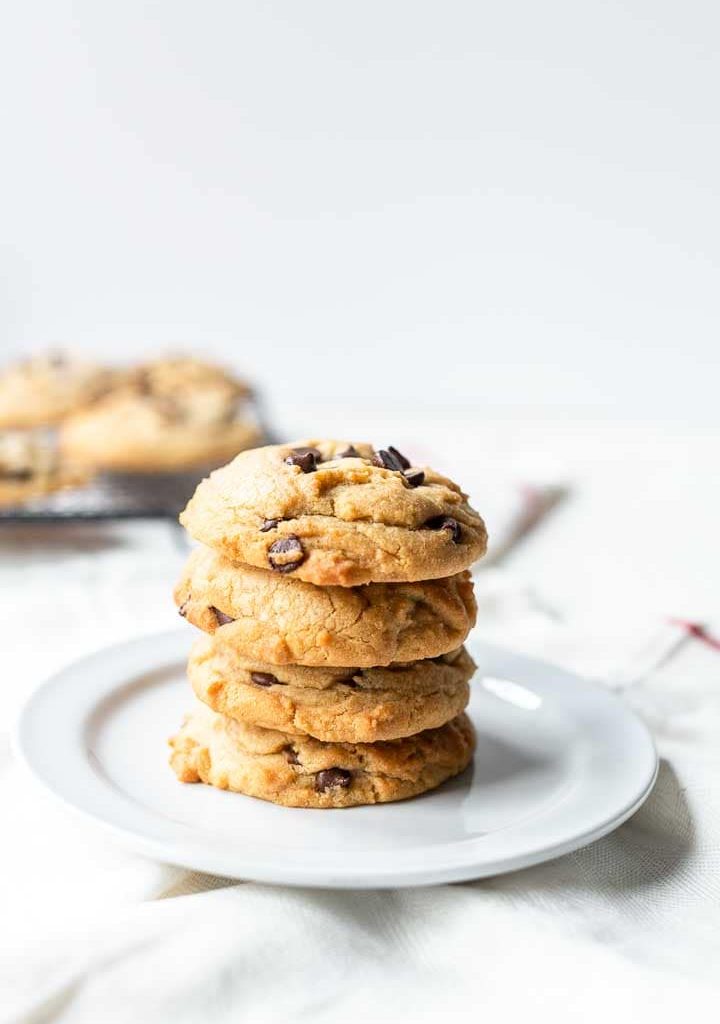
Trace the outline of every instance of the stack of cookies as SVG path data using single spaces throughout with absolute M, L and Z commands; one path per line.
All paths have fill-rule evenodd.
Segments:
M 486 550 L 486 527 L 457 485 L 429 468 L 414 468 L 399 451 L 334 441 L 312 441 L 301 444 L 271 446 L 242 453 L 200 484 L 180 520 L 200 546 L 191 555 L 174 595 L 181 615 L 203 631 L 189 655 L 189 678 L 198 701 L 171 743 L 171 765 L 181 781 L 206 783 L 289 806 L 327 808 L 399 800 L 433 788 L 465 768 L 473 755 L 474 734 L 465 712 L 474 664 L 462 645 L 475 620 L 476 609 L 468 567 Z

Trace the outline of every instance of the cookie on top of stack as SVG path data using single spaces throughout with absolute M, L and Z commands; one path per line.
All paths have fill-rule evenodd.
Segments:
M 337 441 L 311 441 L 246 451 L 201 482 L 180 520 L 201 546 L 192 552 L 174 595 L 181 615 L 204 632 L 191 649 L 188 671 L 197 704 L 171 742 L 171 765 L 182 782 L 202 782 L 290 806 L 327 808 L 399 800 L 433 788 L 464 769 L 472 757 L 475 735 L 464 711 L 475 666 L 462 645 L 475 620 L 476 609 L 468 567 L 486 552 L 486 527 L 457 485 L 429 468 L 415 468 L 399 451 Z

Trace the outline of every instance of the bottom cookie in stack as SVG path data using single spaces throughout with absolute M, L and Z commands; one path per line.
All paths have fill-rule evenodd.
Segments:
M 170 743 L 172 750 L 170 763 L 180 781 L 205 783 L 287 806 L 311 808 L 336 808 L 401 800 L 430 790 L 463 770 L 469 764 L 476 743 L 470 720 L 463 712 L 440 727 L 399 739 L 369 743 L 322 742 L 312 737 L 259 727 L 229 718 L 199 702 Z

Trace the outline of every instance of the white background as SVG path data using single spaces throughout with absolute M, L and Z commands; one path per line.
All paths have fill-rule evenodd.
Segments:
M 451 473 L 466 486 L 497 540 L 498 507 L 520 480 L 568 484 L 568 498 L 506 560 L 478 576 L 478 635 L 597 676 L 631 679 L 636 654 L 673 616 L 696 617 L 718 636 L 720 486 L 717 475 L 718 355 L 720 8 L 707 0 L 463 2 L 216 0 L 27 0 L 3 7 L 0 38 L 0 357 L 63 342 L 120 360 L 182 343 L 233 361 L 264 388 L 279 430 L 391 441 Z M 223 882 L 139 860 L 29 793 L 6 747 L 15 708 L 41 679 L 91 649 L 178 623 L 170 595 L 186 550 L 168 524 L 129 523 L 49 529 L 7 526 L 0 537 L 0 630 L 6 683 L 0 694 L 0 794 L 5 812 L 0 874 L 2 1008 L 17 1006 L 13 1024 L 61 1015 L 71 1024 L 176 1022 L 311 1019 L 376 1019 L 488 1019 L 665 1021 L 700 1017 L 717 1004 L 717 880 L 720 876 L 718 652 L 694 639 L 626 693 L 653 728 L 663 762 L 660 783 L 643 811 L 607 840 L 542 868 L 478 884 L 392 894 L 330 895 L 248 885 L 206 893 Z
M 276 406 L 331 397 L 379 404 L 473 406 L 489 412 L 641 420 L 698 426 L 717 425 L 719 206 L 717 5 L 709 2 L 448 2 L 298 2 L 29 0 L 5 7 L 1 35 L 0 344 L 6 354 L 60 342 L 123 357 L 182 342 L 233 360 L 269 391 Z

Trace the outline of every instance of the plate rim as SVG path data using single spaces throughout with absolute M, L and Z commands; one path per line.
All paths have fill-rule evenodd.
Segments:
M 24 772 L 42 791 L 83 821 L 91 822 L 134 852 L 185 869 L 233 879 L 269 884 L 339 889 L 375 889 L 424 886 L 474 880 L 512 872 L 556 859 L 599 840 L 620 826 L 639 809 L 651 793 L 657 779 L 660 764 L 655 743 L 647 724 L 616 693 L 599 683 L 541 659 L 473 638 L 469 643 L 492 656 L 526 663 L 539 671 L 567 677 L 611 708 L 640 734 L 650 758 L 642 783 L 617 811 L 595 825 L 555 842 L 542 841 L 520 853 L 472 863 L 472 858 L 445 867 L 420 865 L 392 865 L 385 870 L 343 870 L 334 875 L 307 869 L 307 860 L 298 865 L 290 857 L 281 870 L 250 858 L 249 864 L 233 854 L 238 863 L 234 869 L 211 849 L 183 851 L 183 843 L 175 838 L 155 839 L 111 820 L 82 805 L 35 765 L 26 733 L 36 707 L 46 694 L 62 683 L 65 676 L 86 672 L 102 660 L 110 664 L 114 656 L 127 654 L 149 645 L 158 647 L 157 660 L 143 671 L 153 671 L 170 662 L 168 649 L 175 644 L 189 646 L 190 638 L 186 630 L 173 629 L 160 632 L 144 633 L 91 652 L 59 669 L 31 691 L 18 709 L 11 734 L 11 749 Z M 129 676 L 125 672 L 123 679 L 98 692 L 89 713 L 113 692 L 125 685 Z M 340 813 L 352 813 L 352 809 L 342 809 Z

